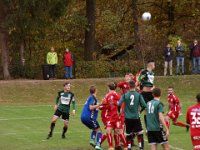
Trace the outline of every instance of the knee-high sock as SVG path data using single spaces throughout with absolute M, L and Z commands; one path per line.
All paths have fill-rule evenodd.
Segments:
M 66 135 L 65 134 L 67 131 L 68 127 L 63 127 L 63 130 L 62 135 Z
M 55 128 L 55 123 L 51 123 L 50 127 L 50 131 L 49 134 L 52 134 L 53 132 L 54 126 Z
M 175 122 L 174 125 L 184 127 L 188 126 L 187 125 L 181 122 Z
M 96 131 L 92 131 L 91 134 L 91 140 L 95 140 L 96 136 Z
M 105 134 L 103 134 L 101 140 L 101 144 L 104 142 L 107 137 L 107 135 Z
M 143 134 L 138 134 L 140 135 L 137 135 L 139 146 L 140 150 L 143 150 L 144 148 L 144 141 Z
M 119 136 L 121 140 L 124 145 L 124 148 L 127 148 L 127 144 L 126 139 L 124 135 L 125 134 L 119 134 Z
M 101 143 L 102 134 L 103 133 L 99 132 L 98 131 L 97 136 L 96 142 L 99 147 Z
M 109 147 L 113 147 L 112 136 L 111 132 L 110 134 L 107 134 L 107 138 L 109 146 Z
M 115 147 L 118 147 L 119 145 L 119 135 L 115 134 L 114 135 Z

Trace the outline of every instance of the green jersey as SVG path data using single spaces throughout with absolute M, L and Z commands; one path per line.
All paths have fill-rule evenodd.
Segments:
M 147 110 L 146 114 L 147 113 L 146 117 L 147 121 L 147 130 L 150 131 L 160 131 L 161 127 L 162 129 L 162 124 L 160 122 L 159 117 L 159 113 L 164 113 L 164 107 L 162 103 L 158 100 L 152 99 L 154 100 L 149 101 L 147 104 Z
M 69 113 L 70 109 L 70 105 L 72 101 L 74 111 L 75 109 L 75 97 L 73 93 L 69 91 L 69 92 L 60 91 L 59 93 L 58 91 L 58 97 L 57 95 L 56 103 L 58 106 L 58 110 L 60 110 L 60 111 L 65 113 Z
M 147 70 L 143 70 L 145 71 L 142 71 L 139 77 L 139 82 L 140 80 L 141 86 L 145 87 L 143 86 L 148 87 L 153 87 L 154 83 L 154 73 Z
M 118 106 L 121 106 L 123 102 L 125 103 L 124 108 L 125 118 L 130 119 L 139 119 L 140 117 L 139 112 L 139 108 L 141 107 L 145 107 L 146 109 L 146 104 L 144 100 L 142 95 L 135 91 L 130 91 L 126 93 L 127 94 L 122 95 L 120 100 L 118 104 Z

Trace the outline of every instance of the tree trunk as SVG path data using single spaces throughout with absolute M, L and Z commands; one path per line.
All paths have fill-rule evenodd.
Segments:
M 85 31 L 85 46 L 84 57 L 86 61 L 91 61 L 92 59 L 92 54 L 95 48 L 95 17 L 96 19 L 95 14 L 95 9 L 96 5 L 95 1 L 97 0 L 86 0 L 86 15 L 88 22 L 88 24 Z
M 2 0 L 0 2 L 0 44 L 1 48 L 0 46 L 2 53 L 2 57 L 3 73 L 3 78 L 5 79 L 9 79 L 11 78 L 9 70 L 9 57 L 8 40 L 8 33 L 5 28 L 3 24 L 4 23 L 8 12 L 7 13 L 7 8 Z

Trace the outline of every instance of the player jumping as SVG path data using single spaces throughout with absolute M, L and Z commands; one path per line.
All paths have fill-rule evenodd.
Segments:
M 194 150 L 200 150 L 200 93 L 198 94 L 197 94 L 196 98 L 197 102 L 198 103 L 188 108 L 190 109 L 187 110 L 186 121 L 189 125 L 190 123 L 190 132 L 192 143 L 194 147 Z
M 90 95 L 87 100 L 83 108 L 81 116 L 81 120 L 84 125 L 90 129 L 92 129 L 90 141 L 90 145 L 92 145 L 97 150 L 101 150 L 101 139 L 102 135 L 101 131 L 100 126 L 97 120 L 98 114 L 98 109 L 99 105 L 96 98 L 96 88 L 95 86 L 91 86 L 90 89 Z M 95 137 L 96 139 L 96 145 L 95 142 Z
M 180 110 L 181 108 L 179 98 L 175 95 L 174 88 L 170 86 L 169 88 L 168 86 L 168 96 L 169 112 L 167 114 L 166 119 L 166 123 L 169 129 L 170 125 L 169 119 L 170 120 L 171 119 L 173 123 L 173 125 L 184 127 L 186 127 L 187 131 L 189 130 L 189 125 L 186 124 L 181 122 L 177 122 L 177 120 L 180 114 Z
M 73 107 L 73 111 L 72 115 L 75 115 L 75 99 L 74 95 L 70 90 L 70 83 L 68 83 L 68 82 L 64 84 L 64 90 L 59 92 L 58 91 L 58 95 L 56 99 L 56 105 L 54 107 L 55 112 L 51 122 L 49 134 L 48 133 L 47 139 L 51 138 L 53 133 L 53 130 L 55 126 L 55 124 L 58 118 L 61 116 L 64 121 L 64 125 L 62 135 L 63 140 L 65 137 L 65 133 L 67 132 L 69 119 L 70 105 L 72 101 Z

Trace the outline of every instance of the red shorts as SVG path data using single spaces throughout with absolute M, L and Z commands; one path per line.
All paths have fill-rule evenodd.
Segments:
M 117 119 L 115 120 L 107 120 L 106 124 L 106 128 L 119 129 L 123 129 L 123 128 L 122 124 L 121 119 Z
M 171 120 L 172 118 L 172 121 L 176 122 L 179 116 L 179 113 L 171 111 L 169 111 L 167 115 Z
M 200 136 L 191 136 L 193 147 L 194 145 L 194 150 L 200 150 Z

